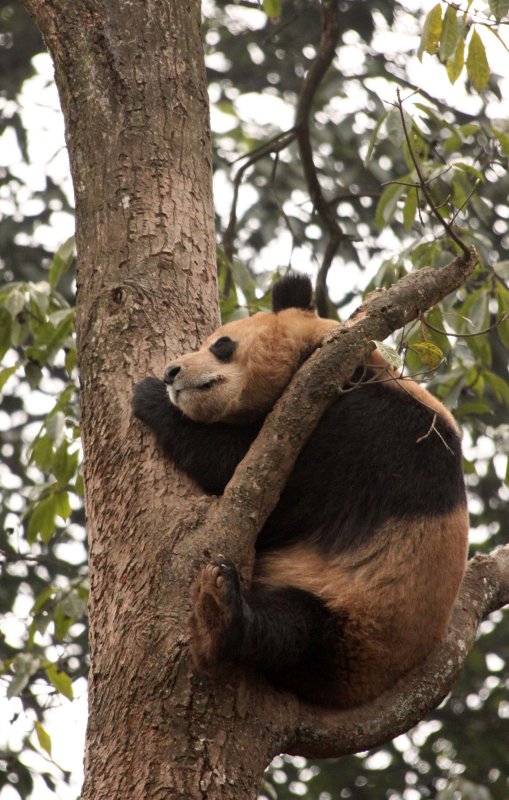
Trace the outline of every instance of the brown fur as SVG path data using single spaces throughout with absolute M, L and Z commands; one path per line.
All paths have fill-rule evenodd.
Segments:
M 253 586 L 294 586 L 312 592 L 321 598 L 329 608 L 345 620 L 345 637 L 348 669 L 338 681 L 337 696 L 328 698 L 331 705 L 353 706 L 379 694 L 394 683 L 396 679 L 421 661 L 444 636 L 458 589 L 462 579 L 466 555 L 468 524 L 466 508 L 458 508 L 446 517 L 412 521 L 396 520 L 379 531 L 367 547 L 330 559 L 311 549 L 307 542 L 262 555 L 257 560 Z
M 324 337 L 337 323 L 319 318 L 313 313 L 291 308 L 274 314 L 260 312 L 252 317 L 228 323 L 217 330 L 197 352 L 185 354 L 170 364 L 168 368 L 181 366 L 181 372 L 170 392 L 172 401 L 191 419 L 209 423 L 217 421 L 239 423 L 261 416 L 270 410 L 302 362 L 321 342 Z M 230 362 L 220 363 L 208 348 L 223 335 L 239 343 L 234 357 Z M 199 387 L 210 380 L 215 384 L 205 391 Z

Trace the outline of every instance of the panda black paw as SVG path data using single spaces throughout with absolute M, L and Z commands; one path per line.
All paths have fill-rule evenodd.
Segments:
M 163 381 L 153 377 L 146 377 L 135 385 L 133 390 L 132 407 L 134 415 L 155 430 L 163 421 L 166 422 L 171 408 L 166 386 Z
M 223 556 L 219 556 L 204 567 L 192 587 L 192 609 L 190 621 L 191 633 L 191 651 L 195 665 L 202 670 L 206 670 L 222 662 L 231 660 L 240 647 L 243 633 L 243 602 L 239 575 L 233 562 Z

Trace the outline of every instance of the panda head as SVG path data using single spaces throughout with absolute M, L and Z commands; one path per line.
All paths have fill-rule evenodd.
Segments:
M 281 394 L 300 365 L 321 342 L 326 333 L 336 326 L 336 322 L 319 318 L 311 307 L 312 288 L 310 280 L 305 276 L 290 274 L 274 285 L 272 295 L 272 313 L 260 312 L 251 317 L 231 322 L 221 327 L 207 339 L 198 351 L 186 354 L 169 364 L 164 375 L 171 403 L 180 409 L 184 415 L 195 421 L 208 423 L 223 422 L 238 424 L 258 419 L 267 414 Z

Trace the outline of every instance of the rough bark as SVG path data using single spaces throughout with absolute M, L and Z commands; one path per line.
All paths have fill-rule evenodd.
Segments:
M 273 754 L 285 748 L 320 755 L 345 753 L 382 740 L 416 721 L 410 697 L 422 715 L 448 690 L 451 673 L 428 665 L 375 704 L 348 715 L 324 714 L 299 705 L 294 697 L 277 693 L 257 678 L 232 672 L 211 679 L 193 673 L 186 648 L 189 587 L 206 549 L 224 550 L 249 568 L 255 535 L 275 501 L 296 455 L 317 419 L 372 338 L 381 338 L 458 285 L 472 264 L 459 259 L 452 285 L 445 276 L 435 287 L 407 286 L 357 319 L 319 352 L 295 383 L 267 425 L 252 457 L 242 465 L 222 501 L 206 499 L 157 455 L 152 440 L 130 416 L 132 383 L 146 374 L 161 374 L 164 364 L 184 350 L 192 349 L 217 323 L 208 113 L 197 0 L 23 0 L 41 28 L 54 59 L 63 110 L 76 197 L 78 261 L 77 317 L 82 395 L 87 515 L 90 544 L 90 710 L 83 800 L 255 798 L 261 773 Z M 493 604 L 479 600 L 478 589 L 494 586 L 494 573 L 474 578 L 474 591 L 464 595 L 467 617 L 462 637 Z M 269 495 L 261 486 L 279 459 L 281 474 Z M 289 410 L 297 428 L 275 428 Z M 507 567 L 504 561 L 502 574 L 507 587 Z
M 196 344 L 218 324 L 208 107 L 200 28 L 200 3 L 175 0 L 80 0 L 74 4 L 59 0 L 27 0 L 26 5 L 38 23 L 53 57 L 66 128 L 76 201 L 78 265 L 77 313 L 88 535 L 90 544 L 90 630 L 89 721 L 83 799 L 240 797 L 253 795 L 272 748 L 244 716 L 230 685 L 219 687 L 205 681 L 196 689 L 184 650 L 192 560 L 172 555 L 195 500 L 189 484 L 155 456 L 153 443 L 131 416 L 130 403 L 134 381 L 147 374 L 161 374 L 165 363 Z M 175 534 L 175 520 L 182 520 Z

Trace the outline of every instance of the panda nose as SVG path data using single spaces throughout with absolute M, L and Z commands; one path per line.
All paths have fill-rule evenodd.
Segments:
M 181 368 L 178 364 L 174 366 L 170 366 L 165 370 L 163 378 L 164 382 L 169 385 L 173 385 L 175 379 L 181 370 Z

